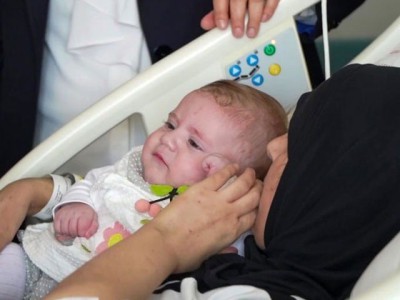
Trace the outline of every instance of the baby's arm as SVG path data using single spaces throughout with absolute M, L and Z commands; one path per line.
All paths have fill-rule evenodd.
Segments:
M 82 237 L 89 238 L 98 230 L 98 218 L 93 201 L 90 195 L 91 188 L 100 175 L 111 172 L 113 167 L 108 166 L 102 168 L 91 170 L 84 179 L 72 186 L 64 196 L 60 203 L 53 209 L 54 221 L 54 227 L 56 234 L 56 238 L 61 242 L 66 242 L 76 237 Z
M 98 230 L 98 225 L 97 214 L 92 207 L 84 203 L 78 202 L 76 203 L 69 203 L 65 205 L 60 208 L 55 212 L 54 223 L 54 227 L 56 234 L 56 239 L 62 242 L 69 240 L 76 237 L 82 237 L 89 238 Z

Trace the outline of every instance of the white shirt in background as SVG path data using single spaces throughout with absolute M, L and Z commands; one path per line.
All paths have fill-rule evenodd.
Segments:
M 41 83 L 35 138 L 35 144 L 41 142 L 77 115 L 119 86 L 146 68 L 151 64 L 149 55 L 140 24 L 136 0 L 77 0 L 73 1 L 57 0 L 50 1 Z M 125 121 L 95 142 L 62 167 L 58 172 L 69 171 L 83 175 L 90 169 L 115 162 L 125 154 L 132 145 L 129 140 L 129 122 Z

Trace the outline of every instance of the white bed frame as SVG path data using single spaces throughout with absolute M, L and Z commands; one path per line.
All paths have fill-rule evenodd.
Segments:
M 363 64 L 368 63 L 375 63 L 390 53 L 392 49 L 400 44 L 400 14 L 385 31 L 381 34 L 365 49 L 350 62 L 353 63 L 359 63 Z
M 243 38 L 239 39 L 233 38 L 229 30 L 221 31 L 217 29 L 211 31 L 164 59 L 119 88 L 77 117 L 35 148 L 0 179 L 0 189 L 9 183 L 21 178 L 44 175 L 52 172 L 73 156 L 111 128 L 135 113 L 142 115 L 145 130 L 149 132 L 158 127 L 168 111 L 173 108 L 182 97 L 191 90 L 211 81 L 227 77 L 227 68 L 231 63 L 249 53 L 267 41 L 271 40 L 293 25 L 293 16 L 308 7 L 320 1 L 317 0 L 281 0 L 278 8 L 272 19 L 261 26 L 260 34 L 254 39 Z M 374 63 L 393 48 L 400 40 L 400 17 L 362 53 L 354 59 L 351 63 Z M 350 299 L 364 300 L 375 299 L 400 299 L 400 273 L 398 272 L 382 283 L 371 289 L 367 294 Z M 275 96 L 283 101 L 284 106 L 289 110 L 296 102 L 301 93 L 310 89 L 304 59 L 300 56 L 296 75 L 305 78 L 306 82 L 299 86 L 295 95 Z M 298 40 L 294 40 L 293 48 L 300 47 Z

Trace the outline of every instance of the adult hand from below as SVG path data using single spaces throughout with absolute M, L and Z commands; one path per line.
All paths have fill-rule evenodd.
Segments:
M 34 215 L 42 209 L 50 198 L 53 190 L 53 180 L 49 177 L 44 178 L 29 178 L 16 181 L 9 184 L 0 191 L 0 251 L 9 243 L 10 243 L 23 222 L 26 216 Z
M 46 299 L 57 299 L 70 296 L 102 296 L 102 299 L 146 299 L 159 284 L 171 273 L 182 272 L 192 270 L 200 265 L 202 261 L 211 255 L 217 253 L 230 244 L 241 234 L 251 228 L 254 222 L 262 186 L 261 182 L 256 180 L 254 171 L 249 169 L 239 176 L 230 184 L 223 187 L 226 182 L 238 173 L 238 166 L 230 164 L 201 182 L 193 185 L 183 194 L 177 197 L 150 222 L 141 228 L 134 234 L 97 256 L 64 280 L 59 285 Z
M 260 23 L 268 21 L 273 15 L 279 3 L 279 0 L 213 0 L 214 9 L 201 19 L 201 27 L 205 30 L 210 30 L 216 27 L 220 29 L 227 29 L 230 20 L 233 35 L 238 38 L 242 37 L 246 31 L 246 36 L 253 38 L 258 34 Z M 248 21 L 245 27 L 245 17 L 247 12 L 248 14 Z

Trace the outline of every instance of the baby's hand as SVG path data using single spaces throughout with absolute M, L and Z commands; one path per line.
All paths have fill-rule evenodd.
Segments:
M 98 224 L 97 213 L 89 205 L 82 203 L 70 203 L 63 206 L 56 211 L 54 219 L 54 227 L 56 234 L 56 239 L 64 244 L 66 242 L 76 237 L 82 237 L 89 238 L 96 232 L 98 228 Z

